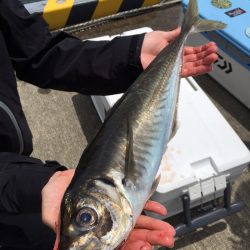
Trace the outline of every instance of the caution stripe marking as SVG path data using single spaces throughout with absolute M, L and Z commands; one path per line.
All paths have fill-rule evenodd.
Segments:
M 110 1 L 104 0 L 99 0 L 96 8 L 92 16 L 92 19 L 96 19 L 101 17 L 110 15 L 118 12 L 123 1 L 121 0 L 108 0 Z
M 92 1 L 87 4 L 74 4 L 73 6 L 67 22 L 67 26 L 68 26 L 84 22 L 86 22 L 92 19 L 92 16 L 97 6 L 98 2 L 99 1 Z
M 78 0 L 47 0 L 47 4 L 45 1 L 45 6 L 43 10 L 43 17 L 48 24 L 50 29 L 56 29 L 71 25 L 96 19 L 114 14 L 121 12 L 148 6 L 159 4 L 162 0 L 95 0 L 91 1 L 91 0 L 85 2 Z
M 74 4 L 74 0 L 48 0 L 47 3 L 44 8 L 43 13 L 43 17 L 48 24 L 50 29 L 54 29 L 62 27 L 65 27 L 73 5 Z
M 160 0 L 144 0 L 144 2 L 142 6 L 143 7 L 151 6 L 152 5 L 158 4 L 162 1 Z
M 127 0 L 128 1 L 123 1 L 121 7 L 120 6 L 119 12 L 127 11 L 128 10 L 140 8 L 143 4 L 144 0 L 131 1 Z

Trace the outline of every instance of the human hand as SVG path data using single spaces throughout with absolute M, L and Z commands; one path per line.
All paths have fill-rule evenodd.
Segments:
M 183 64 L 181 74 L 182 77 L 194 76 L 207 73 L 212 70 L 212 64 L 218 59 L 217 52 L 218 48 L 214 42 L 210 42 L 206 44 L 198 47 L 186 46 L 184 47 L 183 58 Z M 179 28 L 174 29 L 174 30 L 166 32 L 160 31 L 156 31 L 150 32 L 146 34 L 144 39 L 141 51 L 141 62 L 144 70 L 159 53 L 163 48 L 167 46 L 177 38 L 180 35 L 181 29 Z
M 175 231 L 173 227 L 168 223 L 145 215 L 141 215 L 138 219 L 136 223 L 135 227 L 131 232 L 128 238 L 124 244 L 118 250 L 150 250 L 152 246 L 157 246 L 174 247 L 174 241 Z M 143 209 L 162 215 L 166 215 L 167 212 L 165 207 L 159 203 L 152 201 L 148 201 Z
M 62 171 L 58 171 L 53 174 L 47 183 L 42 190 L 42 221 L 56 232 L 56 240 L 55 244 L 54 249 L 58 249 L 59 238 L 60 220 L 60 212 L 61 202 L 64 194 L 67 188 L 73 177 L 75 170 L 73 169 L 69 169 L 71 170 Z

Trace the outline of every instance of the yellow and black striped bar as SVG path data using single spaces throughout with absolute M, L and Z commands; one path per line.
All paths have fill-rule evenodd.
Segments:
M 24 4 L 27 10 L 31 13 L 37 12 L 42 14 L 43 17 L 48 24 L 50 29 L 53 30 L 80 23 L 82 23 L 107 16 L 121 12 L 159 4 L 162 0 L 46 0 L 21 0 Z

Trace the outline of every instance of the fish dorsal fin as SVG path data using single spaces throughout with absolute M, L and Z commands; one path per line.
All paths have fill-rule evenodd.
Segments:
M 124 184 L 128 184 L 129 181 L 130 183 L 135 183 L 136 181 L 135 162 L 134 157 L 134 152 L 133 145 L 134 141 L 133 136 L 133 131 L 131 125 L 129 121 L 129 118 L 127 118 L 127 127 L 126 125 L 127 130 L 127 132 L 126 130 L 127 136 L 125 158 L 125 170 L 123 182 Z

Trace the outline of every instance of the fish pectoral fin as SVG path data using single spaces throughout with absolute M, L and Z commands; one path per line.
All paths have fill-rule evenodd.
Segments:
M 151 197 L 157 188 L 157 187 L 159 184 L 161 178 L 161 174 L 159 174 L 154 181 L 151 188 L 151 192 L 149 197 Z
M 123 184 L 129 183 L 135 183 L 137 178 L 137 173 L 135 169 L 134 151 L 133 146 L 134 141 L 133 138 L 133 131 L 131 125 L 129 121 L 129 118 L 127 118 L 127 140 L 126 144 L 125 163 L 125 171 L 124 175 Z
M 172 132 L 170 136 L 170 140 L 169 138 L 170 141 L 176 134 L 180 126 L 179 127 L 179 123 L 177 119 L 175 119 L 175 121 L 173 125 Z
M 176 112 L 173 124 L 171 133 L 168 141 L 165 142 L 164 149 L 164 154 L 167 150 L 167 147 L 170 141 L 174 138 L 177 133 L 177 132 L 180 127 L 180 122 L 178 118 L 178 112 Z

